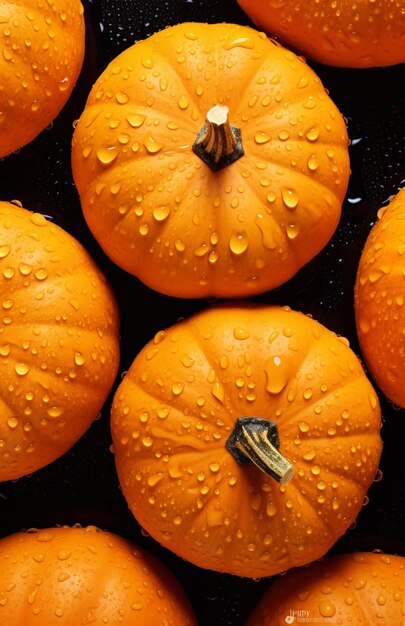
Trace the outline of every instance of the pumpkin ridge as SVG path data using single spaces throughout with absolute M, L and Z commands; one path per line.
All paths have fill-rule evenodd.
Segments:
M 44 370 L 36 364 L 32 365 L 30 362 L 30 371 L 33 370 L 41 374 L 41 376 L 47 377 L 45 376 L 51 377 L 51 384 L 54 380 L 55 376 L 54 372 L 48 371 L 49 370 Z M 92 388 L 97 387 L 98 384 L 104 386 L 103 380 L 101 376 L 98 381 L 95 380 L 91 380 L 91 384 Z M 20 362 L 20 360 L 8 354 L 7 359 L 15 363 Z M 79 383 L 76 378 L 74 382 L 75 387 L 81 385 L 87 390 L 89 386 L 82 383 Z M 10 342 L 7 342 L 11 345 L 17 345 Z M 0 383 L 0 394 L 2 389 Z
M 165 49 L 165 55 L 162 54 L 156 42 L 153 38 L 149 38 L 148 40 L 149 47 L 157 53 L 156 56 L 163 61 L 166 76 L 169 68 L 171 73 L 175 78 L 179 85 L 181 85 L 184 90 L 188 95 L 190 102 L 201 115 L 201 106 L 198 101 L 194 99 L 194 95 L 191 99 L 191 94 L 189 85 L 185 81 L 183 77 L 179 72 L 175 63 L 176 59 L 171 58 L 171 49 L 167 47 Z M 168 59 L 170 59 L 170 63 L 169 64 Z M 197 124 L 197 120 L 194 122 Z
M 140 383 L 135 379 L 129 377 L 129 380 L 133 388 L 139 389 L 144 395 L 149 397 L 159 402 L 163 405 L 174 411 L 184 417 L 184 413 L 180 407 L 170 403 L 168 398 L 163 399 L 153 393 L 153 391 L 149 389 L 145 389 L 145 387 L 140 385 Z M 189 412 L 188 417 L 199 418 L 198 414 Z M 176 401 L 176 396 L 172 398 Z M 127 373 L 126 379 L 128 377 Z M 195 408 L 198 409 L 198 407 Z

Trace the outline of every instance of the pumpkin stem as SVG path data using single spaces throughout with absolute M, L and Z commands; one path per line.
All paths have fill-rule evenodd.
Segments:
M 208 111 L 206 118 L 206 122 L 199 132 L 192 148 L 195 153 L 214 171 L 221 169 L 240 158 L 244 153 L 241 138 L 241 132 L 239 128 L 230 125 L 228 118 L 229 108 L 224 105 L 216 105 Z
M 234 429 L 231 434 L 226 443 L 226 447 L 232 454 L 237 462 L 241 464 L 246 464 L 252 462 L 260 469 L 269 475 L 282 485 L 286 484 L 292 477 L 294 473 L 294 467 L 279 451 L 279 440 L 277 427 L 275 423 L 269 420 L 252 417 L 241 417 L 236 421 Z

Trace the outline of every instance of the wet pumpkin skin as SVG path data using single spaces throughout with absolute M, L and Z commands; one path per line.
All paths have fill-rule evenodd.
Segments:
M 86 528 L 66 527 L 53 528 L 15 534 L 0 540 L 0 619 L 2 624 L 33 626 L 39 623 L 49 626 L 76 626 L 93 623 L 120 626 L 124 623 L 129 626 L 197 626 L 191 608 L 182 589 L 169 571 L 153 557 L 133 544 L 113 534 L 90 526 Z
M 160 543 L 200 567 L 248 577 L 268 576 L 321 557 L 347 529 L 359 513 L 366 492 L 376 475 L 381 449 L 380 432 L 380 411 L 377 397 L 358 360 L 346 342 L 307 316 L 279 307 L 236 305 L 232 307 L 224 305 L 210 309 L 157 334 L 137 356 L 116 392 L 112 406 L 111 423 L 116 465 L 123 493 L 132 512 L 143 527 Z M 240 465 L 225 446 L 237 419 L 243 416 L 254 416 L 271 420 L 277 423 L 281 452 L 295 467 L 294 477 L 283 487 L 253 465 Z
M 187 23 L 166 29 L 127 49 L 109 65 L 94 86 L 74 132 L 72 156 L 73 171 L 86 221 L 106 253 L 116 263 L 157 291 L 184 298 L 212 296 L 228 297 L 247 296 L 273 288 L 289 279 L 328 242 L 338 222 L 349 175 L 348 142 L 345 122 L 314 72 L 300 59 L 250 28 L 227 24 L 214 25 Z M 241 130 L 244 156 L 215 172 L 192 150 L 209 111 L 218 103 L 229 107 L 229 123 Z
M 98 414 L 113 384 L 119 364 L 118 310 L 114 296 L 104 277 L 90 256 L 76 240 L 56 225 L 46 220 L 42 215 L 30 212 L 13 204 L 0 201 L 0 287 L 2 311 L 0 337 L 0 393 L 1 403 L 0 434 L 0 481 L 15 479 L 46 465 L 60 456 L 84 433 Z
M 371 230 L 361 255 L 355 285 L 355 307 L 357 331 L 363 357 L 370 373 L 385 395 L 401 407 L 405 407 L 404 369 L 405 365 L 405 334 L 404 286 L 405 264 L 404 254 L 405 248 L 405 190 L 401 190 L 391 201 L 389 206 L 379 212 L 380 217 Z
M 405 14 L 403 0 L 363 0 L 356 2 L 345 0 L 307 0 L 303 2 L 296 0 L 237 0 L 256 25 L 272 36 L 277 36 L 296 52 L 302 54 L 315 61 L 329 65 L 346 67 L 361 68 L 394 65 L 405 61 Z
M 316 622 L 328 621 L 344 626 L 351 624 L 370 626 L 377 624 L 384 626 L 392 626 L 403 622 L 402 612 L 405 581 L 405 557 L 372 553 L 360 552 L 351 554 L 333 556 L 307 567 L 291 571 L 274 583 L 263 597 L 247 621 L 245 626 L 283 626 L 287 623 L 296 623 L 308 621 Z M 293 616 L 295 611 L 295 620 L 287 622 L 287 616 Z
M 52 122 L 67 101 L 78 78 L 83 62 L 85 43 L 85 29 L 82 3 L 78 0 L 54 0 L 40 3 L 36 0 L 27 0 L 23 3 L 11 1 L 2 2 L 0 38 L 2 53 L 0 57 L 0 83 L 3 87 L 0 91 L 0 157 L 5 156 L 30 142 Z

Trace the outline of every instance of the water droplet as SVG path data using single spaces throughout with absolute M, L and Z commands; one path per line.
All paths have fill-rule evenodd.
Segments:
M 231 237 L 229 243 L 230 250 L 236 255 L 241 255 L 247 250 L 248 246 L 248 240 L 247 235 L 245 231 L 239 232 L 234 232 Z
M 162 148 L 164 146 L 158 142 L 158 141 L 154 139 L 152 135 L 147 135 L 144 140 L 143 144 L 148 152 L 152 154 L 158 153 Z
M 220 469 L 220 464 L 218 462 L 214 462 L 209 465 L 209 468 L 212 473 L 218 473 Z
M 336 607 L 329 599 L 327 600 L 320 601 L 318 605 L 319 611 L 322 617 L 332 617 L 334 616 L 336 612 Z
M 252 38 L 245 36 L 240 37 L 235 37 L 237 38 L 232 37 L 228 39 L 224 46 L 225 50 L 229 50 L 233 48 L 238 47 L 249 49 L 254 49 L 254 42 Z
M 40 268 L 34 272 L 34 275 L 37 280 L 41 281 L 45 280 L 48 276 L 47 272 L 44 268 Z
M 282 187 L 281 191 L 282 199 L 284 203 L 287 208 L 292 209 L 296 208 L 298 204 L 298 196 L 295 190 L 291 188 L 287 187 Z
M 128 95 L 123 92 L 117 92 L 115 96 L 116 101 L 120 104 L 124 104 L 128 103 L 129 99 Z
M 189 105 L 189 101 L 187 97 L 185 96 L 181 96 L 178 100 L 178 104 L 179 108 L 183 110 L 187 109 Z
M 220 382 L 216 381 L 213 385 L 211 391 L 212 395 L 220 402 L 223 403 L 225 394 L 224 389 Z
M 171 388 L 172 390 L 173 395 L 177 396 L 179 395 L 183 392 L 184 388 L 184 384 L 179 382 L 180 383 L 174 383 Z
M 27 364 L 21 362 L 17 362 L 14 367 L 15 371 L 19 376 L 23 376 L 27 374 L 29 370 L 29 368 Z
M 275 356 L 268 359 L 265 364 L 265 373 L 267 381 L 266 386 L 267 392 L 271 394 L 279 394 L 286 387 L 289 377 L 289 363 L 287 359 Z
M 126 119 L 129 125 L 133 128 L 139 128 L 144 122 L 146 118 L 145 115 L 139 115 L 135 113 L 134 115 L 127 115 Z
M 260 144 L 264 144 L 270 141 L 271 139 L 270 135 L 268 133 L 261 131 L 259 131 L 255 133 L 254 138 L 255 142 L 260 145 Z
M 277 509 L 273 502 L 268 502 L 266 506 L 266 515 L 269 517 L 274 517 L 277 513 Z
M 17 418 L 13 417 L 11 417 L 7 419 L 7 424 L 9 428 L 14 429 L 18 426 L 19 422 Z
M 309 129 L 305 134 L 306 137 L 309 141 L 314 142 L 319 138 L 319 130 L 317 127 L 313 127 Z
M 288 224 L 286 227 L 286 229 L 287 237 L 291 240 L 295 239 L 298 235 L 299 233 L 299 229 L 297 225 L 292 224 Z
M 319 166 L 319 164 L 315 154 L 311 154 L 308 159 L 307 163 L 308 167 L 311 171 L 315 171 Z
M 64 561 L 70 558 L 71 554 L 71 552 L 66 550 L 60 550 L 59 552 L 58 550 L 56 557 L 57 555 L 58 560 L 63 561 Z
M 97 157 L 100 162 L 105 165 L 108 165 L 115 161 L 118 156 L 118 148 L 115 146 L 111 146 L 107 148 L 104 147 L 97 150 Z
M 290 133 L 286 130 L 281 130 L 280 132 L 279 130 L 278 136 L 281 141 L 285 141 L 290 138 Z
M 81 366 L 85 363 L 85 361 L 84 357 L 80 352 L 76 352 L 74 357 L 74 361 L 76 365 Z
M 167 206 L 160 206 L 162 207 L 158 207 L 153 210 L 153 216 L 156 221 L 160 222 L 166 220 L 167 218 L 170 214 L 170 208 Z
M 238 326 L 233 329 L 233 335 L 236 340 L 244 340 L 250 337 L 250 333 L 243 327 L 242 326 Z

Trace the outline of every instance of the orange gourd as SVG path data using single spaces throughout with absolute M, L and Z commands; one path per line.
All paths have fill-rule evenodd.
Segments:
M 307 0 L 303 2 L 296 0 L 238 0 L 239 4 L 256 24 L 270 35 L 276 35 L 293 49 L 316 61 L 329 65 L 358 68 L 392 65 L 405 62 L 405 16 L 403 0 L 362 0 L 358 2 L 350 2 L 346 0 Z
M 192 610 L 181 587 L 169 571 L 158 560 L 125 539 L 90 526 L 86 528 L 76 527 L 61 527 L 17 533 L 0 540 L 0 623 L 16 626 L 33 626 L 39 623 L 49 626 L 78 626 L 84 624 L 106 624 L 116 626 L 197 626 Z
M 405 248 L 405 188 L 391 200 L 388 207 L 380 210 L 378 220 L 372 229 L 361 254 L 355 285 L 355 307 L 357 331 L 361 349 L 367 368 L 377 384 L 388 397 L 401 407 L 405 407 L 404 371 L 405 367 L 405 333 L 404 286 L 405 264 L 404 254 Z
M 405 558 L 400 556 L 360 552 L 329 557 L 304 569 L 299 569 L 289 572 L 274 583 L 263 597 L 246 622 L 246 626 L 284 626 L 288 624 L 313 623 L 331 623 L 344 625 L 355 624 L 359 626 L 393 626 L 403 623 L 403 597 L 405 585 Z
M 0 432 L 0 480 L 10 480 L 32 472 L 58 458 L 84 433 L 99 412 L 111 388 L 117 372 L 119 360 L 118 311 L 114 296 L 104 277 L 88 254 L 76 240 L 56 225 L 46 220 L 44 216 L 5 202 L 0 202 L 0 298 L 2 314 L 0 322 L 0 399 L 1 403 Z
M 304 61 L 250 28 L 236 25 L 184 23 L 167 29 L 127 49 L 110 64 L 96 82 L 74 132 L 72 158 L 73 172 L 86 220 L 98 242 L 113 261 L 157 291 L 180 297 L 247 296 L 270 289 L 289 279 L 328 242 L 338 222 L 349 175 L 348 144 L 345 122 L 317 77 Z
M 0 58 L 0 157 L 7 155 L 31 141 L 52 122 L 67 101 L 78 77 L 81 69 L 84 53 L 84 25 L 83 8 L 80 0 L 52 0 L 52 2 L 39 2 L 35 0 L 26 0 L 22 3 L 14 0 L 7 0 L 1 3 L 0 27 L 0 39 L 2 51 Z
M 117 390 L 113 400 L 111 422 L 116 465 L 123 493 L 136 519 L 160 543 L 200 567 L 250 577 L 268 576 L 321 557 L 347 529 L 359 512 L 368 489 L 376 475 L 381 450 L 379 403 L 360 363 L 345 341 L 312 319 L 287 308 L 243 305 L 214 307 L 157 334 L 137 356 Z

